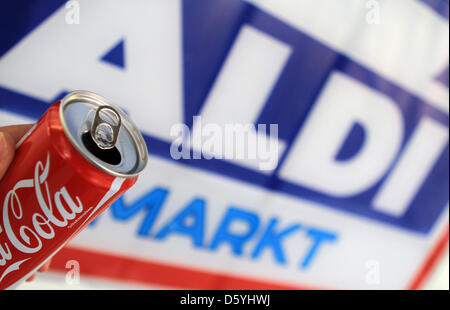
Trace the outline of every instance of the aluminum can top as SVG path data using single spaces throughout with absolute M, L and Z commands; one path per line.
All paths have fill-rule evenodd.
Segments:
M 114 176 L 129 178 L 137 176 L 146 166 L 148 158 L 147 146 L 141 134 L 135 125 L 121 109 L 102 96 L 88 91 L 74 91 L 65 96 L 61 101 L 59 114 L 63 130 L 73 146 L 92 164 L 103 171 Z

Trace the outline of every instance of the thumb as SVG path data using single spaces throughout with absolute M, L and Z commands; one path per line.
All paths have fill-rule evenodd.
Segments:
M 15 151 L 15 146 L 14 142 L 12 138 L 9 134 L 2 132 L 0 132 L 0 181 L 6 172 L 10 164 L 13 159 Z

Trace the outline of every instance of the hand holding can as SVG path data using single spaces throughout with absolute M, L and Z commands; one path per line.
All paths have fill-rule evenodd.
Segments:
M 72 238 L 91 222 L 113 202 L 136 182 L 138 174 L 145 168 L 148 156 L 146 144 L 141 134 L 125 113 L 106 99 L 96 94 L 84 91 L 77 91 L 69 94 L 60 101 L 53 104 L 41 118 L 16 145 L 16 154 L 0 183 L 0 289 L 13 287 L 30 276 Z
M 16 144 L 32 126 L 32 124 L 24 124 L 22 125 L 15 125 L 0 127 L 0 181 L 2 179 L 14 157 Z M 37 271 L 47 271 L 50 265 L 50 259 Z M 28 278 L 27 281 L 33 280 L 34 274 Z

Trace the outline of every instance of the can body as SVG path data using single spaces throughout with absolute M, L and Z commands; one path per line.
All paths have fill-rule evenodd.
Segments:
M 72 145 L 64 131 L 59 111 L 61 100 L 51 106 L 22 141 L 18 147 L 13 161 L 0 183 L 0 289 L 8 288 L 24 280 L 35 271 L 106 208 L 136 182 L 138 176 L 124 177 L 112 175 L 95 166 Z

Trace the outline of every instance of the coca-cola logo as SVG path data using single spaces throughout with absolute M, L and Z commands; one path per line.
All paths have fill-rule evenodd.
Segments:
M 83 211 L 83 205 L 78 196 L 73 199 L 64 185 L 55 192 L 50 191 L 47 180 L 50 168 L 50 154 L 47 153 L 45 165 L 39 160 L 35 165 L 33 178 L 19 180 L 11 190 L 7 193 L 3 202 L 2 218 L 2 222 L 0 226 L 0 234 L 6 234 L 8 241 L 0 245 L 0 266 L 6 265 L 8 261 L 12 260 L 11 247 L 15 247 L 18 250 L 24 253 L 30 254 L 38 252 L 42 247 L 43 239 L 49 240 L 55 238 L 55 232 L 54 227 L 66 227 L 70 221 Z M 30 190 L 24 192 L 23 189 L 34 188 L 34 193 L 40 210 L 30 215 L 32 224 L 29 226 L 20 224 L 24 219 L 25 214 L 24 209 L 30 206 L 23 205 L 20 198 L 30 194 Z M 8 273 L 19 269 L 19 265 L 30 258 L 26 258 L 11 264 L 0 277 L 0 282 Z

